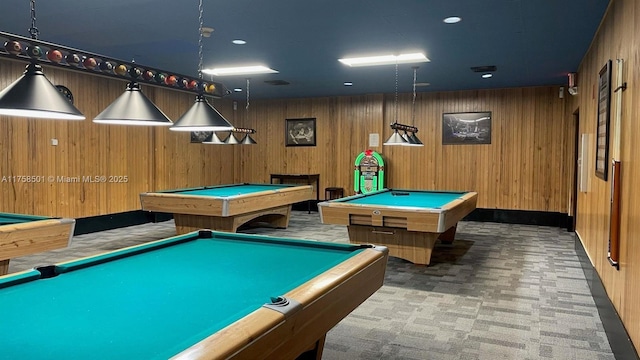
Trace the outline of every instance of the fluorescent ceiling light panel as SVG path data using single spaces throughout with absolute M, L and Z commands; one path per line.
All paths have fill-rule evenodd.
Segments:
M 203 69 L 202 73 L 218 76 L 227 76 L 242 75 L 257 74 L 278 73 L 278 71 L 272 69 L 261 65 L 252 66 L 234 67 L 223 68 Z
M 397 64 L 409 63 L 426 62 L 430 61 L 423 53 L 411 53 L 410 54 L 392 55 L 387 55 L 364 57 L 348 58 L 338 59 L 342 63 L 352 67 L 365 66 L 369 66 Z

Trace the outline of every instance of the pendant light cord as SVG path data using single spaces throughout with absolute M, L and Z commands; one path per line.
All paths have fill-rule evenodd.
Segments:
M 199 55 L 198 64 L 198 75 L 201 80 L 203 78 L 202 74 L 203 62 L 203 0 L 199 0 L 199 29 L 198 52 L 198 57 Z
M 394 123 L 398 124 L 398 64 L 396 61 L 395 68 L 395 118 Z
M 35 4 L 35 0 L 31 0 L 30 3 L 31 26 L 28 30 L 30 34 L 32 39 L 37 40 L 38 38 L 39 31 L 36 26 L 36 19 Z
M 246 80 L 246 104 L 247 120 L 248 118 L 249 103 L 250 93 L 250 81 L 248 77 Z
M 413 67 L 414 72 L 413 75 L 413 90 L 412 109 L 412 126 L 415 126 L 415 118 L 416 110 L 415 112 L 416 94 L 416 87 L 417 71 L 418 67 Z

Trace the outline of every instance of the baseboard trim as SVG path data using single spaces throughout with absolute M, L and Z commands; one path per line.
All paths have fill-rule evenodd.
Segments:
M 528 225 L 535 225 L 561 227 L 568 227 L 569 218 L 568 214 L 555 212 L 515 210 L 489 209 L 477 208 L 463 219 L 469 221 L 489 222 L 506 223 Z
M 639 359 L 638 355 L 625 328 L 623 323 L 614 307 L 605 290 L 599 275 L 593 266 L 577 234 L 575 235 L 575 249 L 581 264 L 586 279 L 588 283 L 601 320 L 613 353 L 616 359 Z
M 138 225 L 150 222 L 157 222 L 156 218 L 161 215 L 140 210 L 103 215 L 81 218 L 77 218 L 75 228 L 74 235 L 79 235 L 125 227 L 129 226 Z M 171 215 L 167 220 L 172 219 Z

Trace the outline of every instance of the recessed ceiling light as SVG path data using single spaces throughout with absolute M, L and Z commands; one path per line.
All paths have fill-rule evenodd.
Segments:
M 272 69 L 265 66 L 259 65 L 253 66 L 231 67 L 223 68 L 203 69 L 202 72 L 206 74 L 221 76 L 248 75 L 251 74 L 257 74 L 278 73 L 278 71 Z
M 448 24 L 454 24 L 460 22 L 462 19 L 459 17 L 455 16 L 451 16 L 444 19 L 443 22 L 447 23 Z
M 241 88 L 234 88 L 234 92 L 241 92 L 244 90 Z
M 351 82 L 344 82 L 344 86 L 351 86 L 354 84 Z
M 493 75 L 491 73 L 486 73 L 482 75 L 482 78 L 486 78 L 484 79 L 491 78 Z
M 241 39 L 236 39 L 232 41 L 232 43 L 238 45 L 242 45 L 246 44 L 246 41 Z
M 367 66 L 384 65 L 409 63 L 426 62 L 430 61 L 423 53 L 411 53 L 410 54 L 392 55 L 387 55 L 363 57 L 347 58 L 337 59 L 342 63 L 352 67 L 363 66 Z

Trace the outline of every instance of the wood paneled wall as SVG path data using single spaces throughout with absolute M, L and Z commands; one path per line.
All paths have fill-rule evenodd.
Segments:
M 406 147 L 380 146 L 371 148 L 381 153 L 386 162 L 387 187 L 418 189 L 473 190 L 479 193 L 478 206 L 484 208 L 530 210 L 568 213 L 569 194 L 572 160 L 567 159 L 567 149 L 573 146 L 574 129 L 570 120 L 565 117 L 565 99 L 559 98 L 557 86 L 531 88 L 428 93 L 419 93 L 416 100 L 416 124 L 425 147 Z M 338 186 L 345 188 L 347 194 L 353 194 L 353 162 L 358 154 L 368 148 L 369 133 L 380 134 L 380 144 L 391 135 L 390 123 L 395 119 L 395 95 L 380 95 L 282 100 L 275 101 L 259 100 L 252 101 L 248 119 L 243 117 L 240 122 L 246 126 L 256 128 L 258 146 L 240 147 L 237 153 L 237 179 L 243 181 L 268 181 L 270 173 L 321 173 L 321 187 Z M 449 112 L 492 111 L 492 143 L 488 145 L 442 145 L 442 114 Z M 317 118 L 317 147 L 285 147 L 285 118 Z M 412 124 L 412 94 L 400 94 L 398 102 L 398 122 Z
M 159 128 L 94 124 L 91 120 L 123 92 L 126 82 L 57 69 L 45 68 L 45 74 L 55 84 L 65 85 L 74 93 L 76 107 L 88 118 L 83 121 L 70 121 L 0 117 L 0 178 L 18 176 L 44 176 L 44 181 L 36 183 L 0 181 L 0 211 L 78 218 L 140 209 L 138 193 L 159 189 L 228 183 L 233 181 L 233 148 L 190 144 L 190 133 L 174 132 L 165 127 Z M 174 121 L 192 105 L 194 96 L 183 92 L 144 86 L 142 91 Z M 0 60 L 0 88 L 4 89 L 24 72 L 25 63 Z M 63 182 L 62 178 L 71 178 L 84 176 L 127 176 L 127 183 L 109 183 Z M 215 101 L 216 107 L 226 116 L 231 116 L 230 101 Z M 58 146 L 52 146 L 50 139 L 58 139 Z
M 607 262 L 610 211 L 611 179 L 605 181 L 594 176 L 595 144 L 591 144 L 589 158 L 585 159 L 591 166 L 588 191 L 579 193 L 577 198 L 576 231 L 601 279 L 636 348 L 640 350 L 640 308 L 637 304 L 640 293 L 640 236 L 640 192 L 637 186 L 640 175 L 640 147 L 636 144 L 640 139 L 640 92 L 638 88 L 640 80 L 640 4 L 636 0 L 612 0 L 601 25 L 579 69 L 578 76 L 579 95 L 572 98 L 567 110 L 568 115 L 579 110 L 579 134 L 589 134 L 595 140 L 598 107 L 597 103 L 598 73 L 608 60 L 612 60 L 612 88 L 617 87 L 616 79 L 617 69 L 616 58 L 624 59 L 623 78 L 628 84 L 627 90 L 622 93 L 621 150 L 622 175 L 621 200 L 620 271 L 616 269 Z M 616 94 L 612 92 L 610 141 L 613 141 L 614 121 L 617 108 L 615 102 Z

